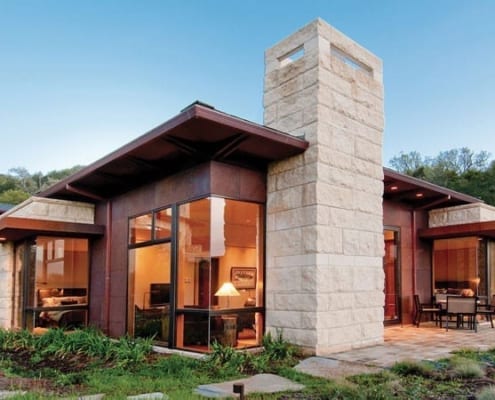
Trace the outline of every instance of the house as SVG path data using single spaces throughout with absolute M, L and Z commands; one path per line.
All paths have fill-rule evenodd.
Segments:
M 495 293 L 494 260 L 495 210 L 472 197 L 394 172 L 382 166 L 383 114 L 382 63 L 377 57 L 318 18 L 265 53 L 264 126 L 222 112 L 207 104 L 195 102 L 168 121 L 0 216 L 0 279 L 6 286 L 0 293 L 0 325 L 5 328 L 22 327 L 39 332 L 53 326 L 72 328 L 92 324 L 110 335 L 151 336 L 162 346 L 205 352 L 214 340 L 237 348 L 259 346 L 264 331 L 282 329 L 286 338 L 320 355 L 382 342 L 385 324 L 411 322 L 413 293 L 428 299 L 435 291 L 453 291 L 471 288 L 485 297 Z

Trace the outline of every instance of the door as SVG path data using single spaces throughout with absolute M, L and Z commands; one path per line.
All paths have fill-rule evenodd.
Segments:
M 399 252 L 399 231 L 394 229 L 384 229 L 385 249 L 385 253 L 383 261 L 384 275 L 384 295 L 385 300 L 384 309 L 384 323 L 400 322 L 400 285 Z

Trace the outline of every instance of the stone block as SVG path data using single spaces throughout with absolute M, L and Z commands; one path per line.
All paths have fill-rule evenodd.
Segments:
M 310 266 L 306 266 L 301 268 L 301 291 L 305 293 L 306 296 L 308 294 L 316 296 L 318 285 L 318 271 L 316 266 L 312 265 Z
M 300 254 L 300 255 L 276 257 L 273 265 L 275 267 L 284 267 L 284 268 L 289 266 L 294 267 L 298 267 L 298 271 L 302 269 L 299 267 L 311 266 L 315 265 L 315 261 L 316 255 L 314 254 Z
M 271 193 L 268 194 L 267 199 L 267 213 L 269 212 L 271 214 L 294 209 L 302 207 L 304 205 L 303 200 L 304 186 L 300 185 L 302 186 L 293 187 Z
M 337 227 L 326 225 L 318 225 L 317 229 L 318 237 L 316 243 L 316 251 L 320 253 L 328 253 L 339 254 L 343 253 L 343 230 Z
M 295 255 L 302 254 L 302 228 L 295 228 L 293 229 L 288 229 L 281 231 L 275 231 L 267 233 L 266 243 L 267 249 L 267 254 L 270 254 L 272 256 L 280 256 Z
M 317 199 L 318 203 L 323 205 L 341 208 L 346 208 L 353 203 L 353 190 L 349 188 L 340 187 L 322 182 L 320 182 L 317 187 Z
M 296 343 L 301 346 L 308 347 L 312 349 L 315 348 L 316 344 L 317 335 L 315 329 L 297 329 L 285 328 L 281 331 L 283 332 L 283 337 L 292 343 Z
M 300 328 L 301 324 L 301 312 L 288 311 L 270 310 L 266 310 L 266 323 L 267 327 L 281 328 L 285 329 L 289 328 Z
M 288 266 L 281 268 L 271 268 L 266 270 L 266 292 L 275 294 L 286 293 L 301 292 L 302 272 L 302 268 L 298 266 Z
M 382 163 L 382 147 L 369 141 L 359 137 L 355 138 L 355 156 L 361 159 L 376 163 Z
M 319 168 L 319 174 L 322 182 L 332 185 L 347 188 L 351 190 L 358 187 L 355 183 L 356 175 L 346 169 L 335 167 L 328 165 L 327 167 L 326 165 Z
M 306 312 L 301 314 L 301 329 L 306 330 L 316 330 L 318 318 L 316 313 L 314 312 Z
M 275 294 L 275 309 L 280 311 L 297 312 L 314 312 L 317 307 L 316 295 L 312 294 L 304 293 L 289 293 L 285 294 Z
M 282 190 L 287 188 L 301 185 L 307 183 L 316 181 L 317 173 L 317 164 L 310 164 L 300 167 L 298 167 L 277 175 L 277 181 L 276 186 L 277 190 Z

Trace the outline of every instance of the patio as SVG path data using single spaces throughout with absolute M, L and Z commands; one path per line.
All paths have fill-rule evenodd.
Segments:
M 333 354 L 332 359 L 371 366 L 382 367 L 391 367 L 396 361 L 411 360 L 433 360 L 448 357 L 452 351 L 465 348 L 485 350 L 495 347 L 495 329 L 490 328 L 490 322 L 483 321 L 478 324 L 478 332 L 464 329 L 451 329 L 447 332 L 445 328 L 441 328 L 432 323 L 422 323 L 419 328 L 413 325 L 385 327 L 384 343 L 380 345 Z

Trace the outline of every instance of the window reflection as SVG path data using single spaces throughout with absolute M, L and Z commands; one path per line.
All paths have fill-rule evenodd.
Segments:
M 38 329 L 58 327 L 69 329 L 85 326 L 87 322 L 88 288 L 88 274 L 89 268 L 88 239 L 38 237 L 32 248 L 32 257 L 27 273 L 29 282 L 34 282 L 34 285 L 29 285 L 27 293 L 25 320 L 27 329 Z
M 235 347 L 246 347 L 259 345 L 262 331 L 262 322 L 261 313 L 248 310 L 263 306 L 262 289 L 263 272 L 262 263 L 263 247 L 262 206 L 258 204 L 212 197 L 185 204 L 179 206 L 177 307 L 179 311 L 177 319 L 177 347 L 192 347 L 196 350 L 207 351 L 212 342 L 216 341 Z

